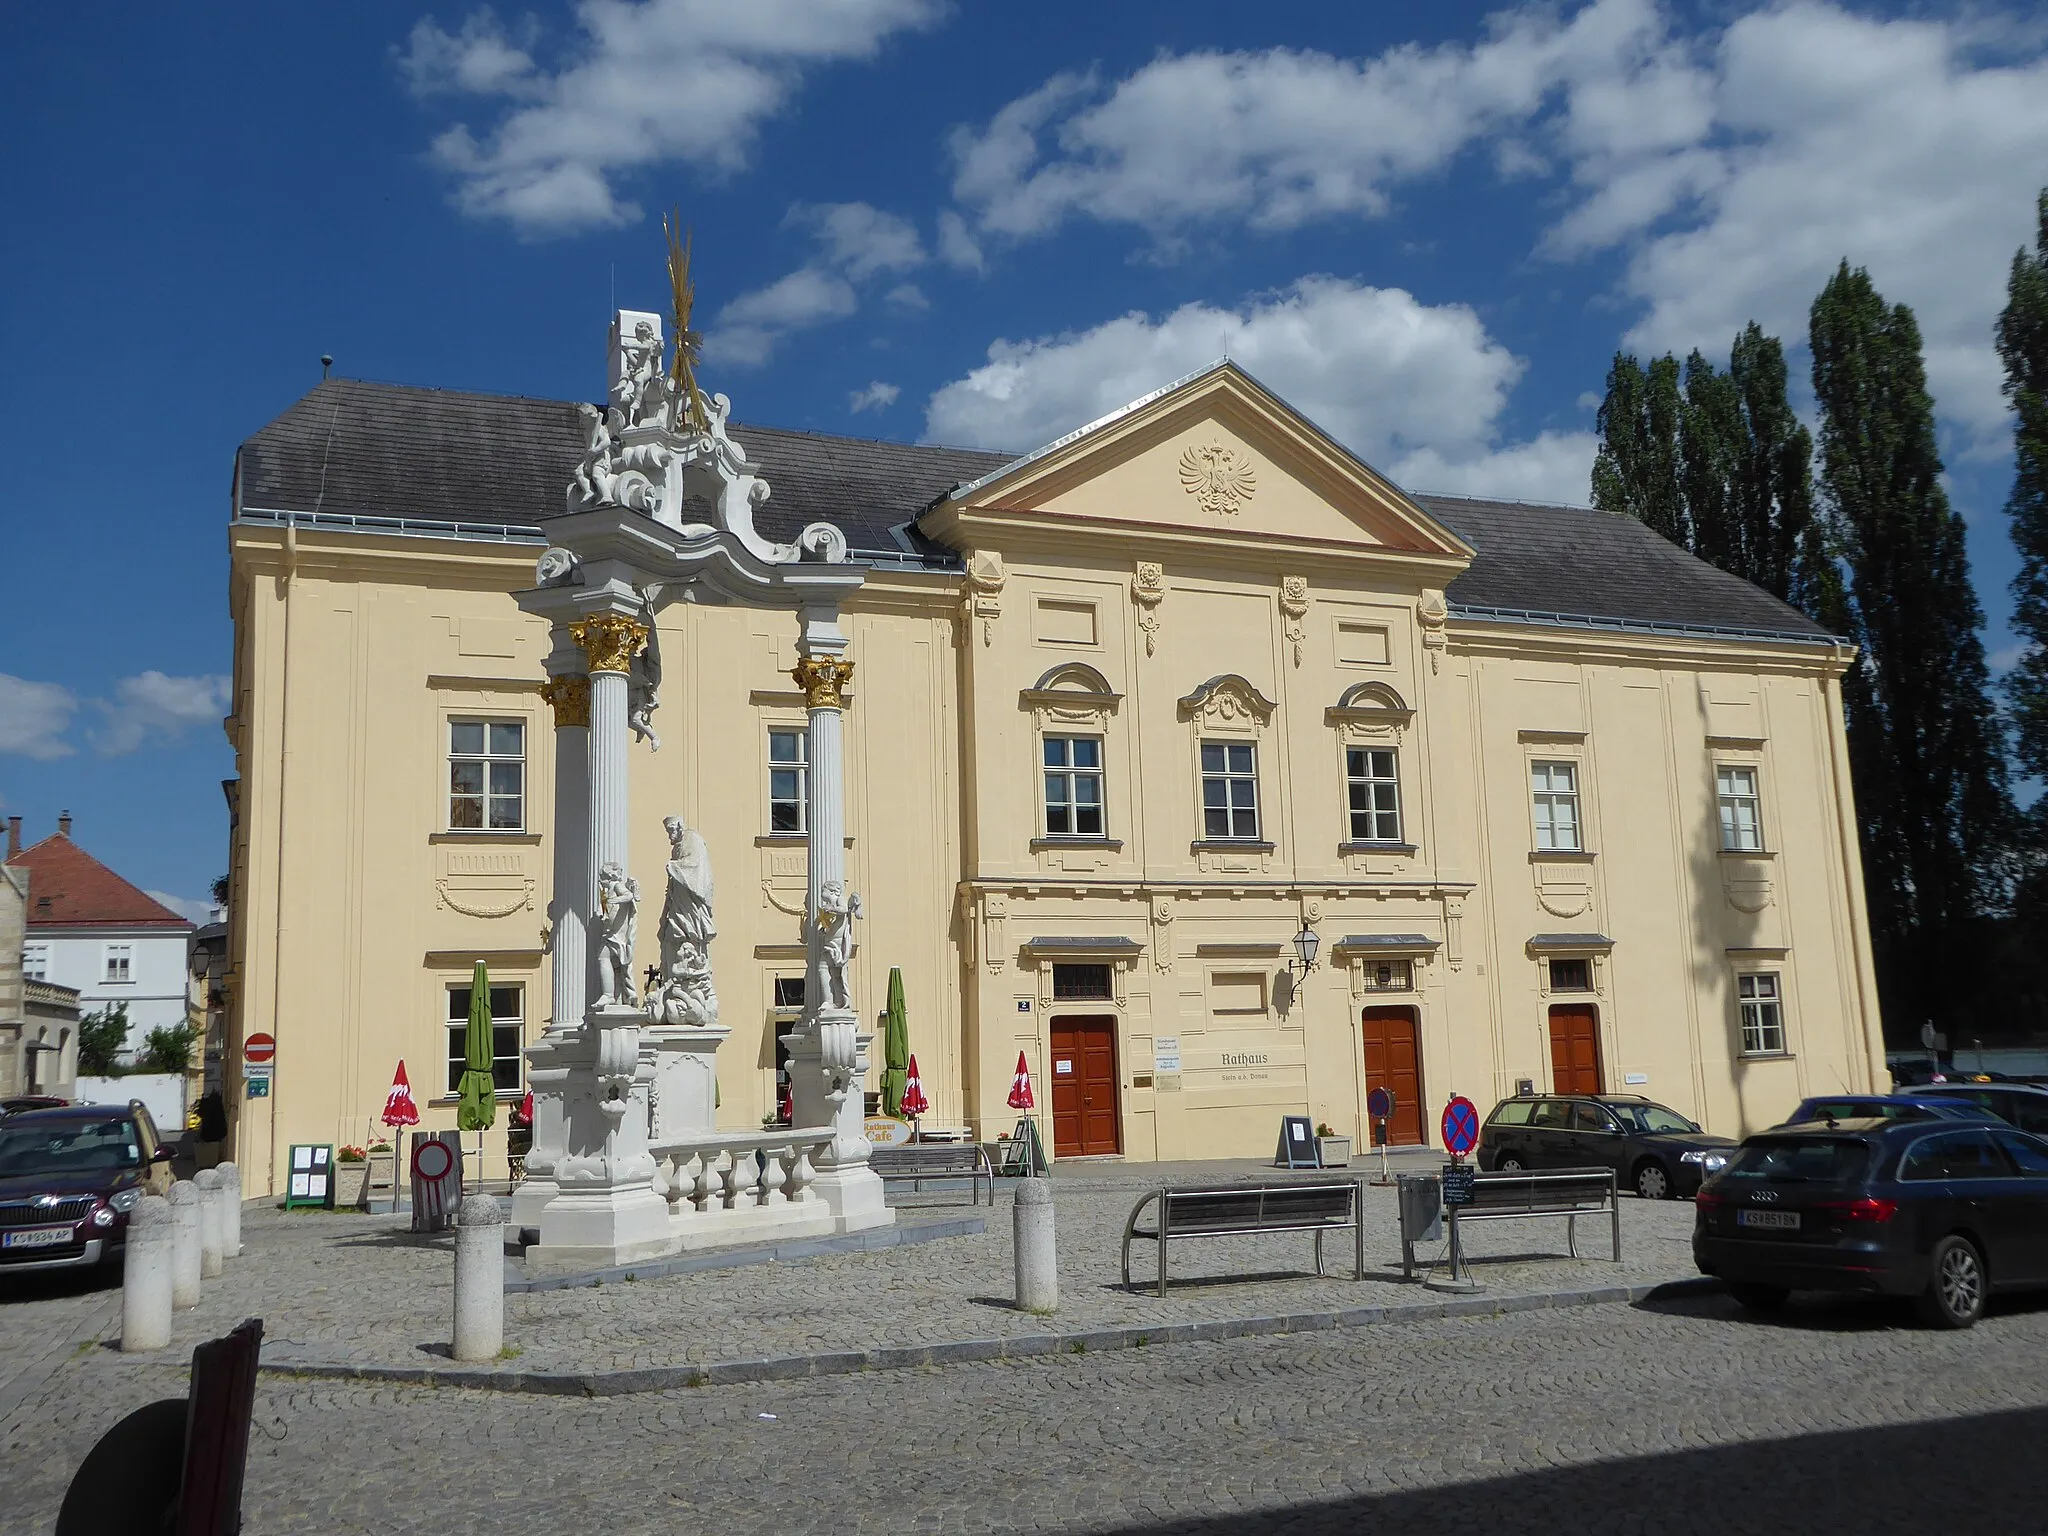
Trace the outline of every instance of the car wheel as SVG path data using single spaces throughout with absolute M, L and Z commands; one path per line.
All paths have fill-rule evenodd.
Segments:
M 1635 1190 L 1640 1197 L 1647 1200 L 1661 1200 L 1671 1197 L 1671 1178 L 1661 1163 L 1651 1160 L 1643 1163 L 1637 1168 L 1634 1181 Z
M 1761 1313 L 1775 1311 L 1784 1305 L 1790 1295 L 1788 1287 L 1757 1283 L 1732 1282 L 1728 1287 L 1730 1294 L 1741 1307 L 1748 1311 Z
M 1526 1165 L 1519 1155 L 1510 1153 L 1500 1157 L 1497 1162 L 1497 1172 L 1518 1173 L 1524 1171 Z
M 1924 1321 L 1941 1329 L 1963 1329 L 1971 1326 L 1982 1316 L 1988 1292 L 1988 1279 L 1980 1252 L 1969 1239 L 1951 1234 L 1936 1244 L 1931 1256 L 1931 1274 L 1928 1288 L 1918 1300 L 1918 1310 Z

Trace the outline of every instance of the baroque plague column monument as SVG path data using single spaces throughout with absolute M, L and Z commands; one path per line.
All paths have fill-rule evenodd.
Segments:
M 840 719 L 852 667 L 838 613 L 865 578 L 835 526 L 813 523 L 788 545 L 765 540 L 752 523 L 770 488 L 726 431 L 729 400 L 701 395 L 694 381 L 687 252 L 670 236 L 670 272 L 675 294 L 673 359 L 665 369 L 661 316 L 620 310 L 612 324 L 608 408 L 583 407 L 588 441 L 531 589 L 515 594 L 521 608 L 551 622 L 546 697 L 556 713 L 555 869 L 548 942 L 553 959 L 552 1021 L 527 1052 L 536 1109 L 528 1178 L 515 1195 L 515 1221 L 540 1233 L 527 1262 L 538 1271 L 597 1268 L 696 1247 L 891 1223 L 863 1136 L 861 1088 L 866 1059 L 846 981 L 860 904 L 845 887 Z M 636 735 L 659 747 L 651 726 L 659 668 L 650 650 L 658 610 L 673 601 L 787 608 L 799 624 L 795 678 L 806 694 L 810 718 L 809 895 L 803 930 L 813 985 L 789 1045 L 796 1129 L 719 1133 L 714 1123 L 715 1052 L 723 1040 L 711 963 L 714 888 L 708 850 L 682 816 L 667 816 L 659 970 L 642 999 L 633 990 L 634 941 L 643 899 L 629 862 L 628 754 Z

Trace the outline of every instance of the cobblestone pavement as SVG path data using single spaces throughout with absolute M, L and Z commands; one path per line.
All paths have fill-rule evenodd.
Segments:
M 1724 1296 L 1552 1312 L 586 1400 L 264 1378 L 259 1386 L 245 1507 L 247 1532 L 638 1532 L 979 1531 L 1409 1533 L 1416 1531 L 1774 1534 L 1808 1527 L 1883 1534 L 1965 1528 L 1980 1536 L 2042 1530 L 2036 1449 L 2048 1424 L 2048 1305 L 2010 1303 L 1967 1334 L 1926 1332 L 1897 1307 L 1849 1302 L 1800 1303 L 1769 1322 L 1744 1318 Z M 0 1532 L 48 1531 L 70 1473 L 99 1432 L 142 1401 L 183 1388 L 172 1361 L 136 1368 L 93 1349 L 70 1360 L 0 1423 Z
M 1423 1298 L 1419 1286 L 1401 1281 L 1393 1190 L 1367 1187 L 1367 1282 L 1352 1282 L 1348 1242 L 1328 1239 L 1325 1278 L 1312 1275 L 1311 1238 L 1293 1235 L 1173 1244 L 1169 1297 L 1125 1292 L 1118 1281 L 1123 1222 L 1142 1190 L 1192 1170 L 1098 1166 L 1055 1180 L 1062 1307 L 1052 1321 L 1014 1311 L 1009 1193 L 1003 1185 L 984 1234 L 903 1247 L 587 1288 L 508 1295 L 505 1335 L 518 1371 L 610 1371 L 1167 1322 L 1203 1321 L 1409 1303 Z M 401 1218 L 282 1212 L 251 1204 L 243 1219 L 244 1255 L 207 1287 L 200 1307 L 176 1315 L 174 1347 L 182 1351 L 252 1315 L 266 1320 L 265 1361 L 445 1366 L 452 1308 L 452 1239 L 416 1239 Z M 1691 1275 L 1689 1202 L 1647 1203 L 1623 1199 L 1624 1263 L 1609 1263 L 1605 1218 L 1580 1221 L 1581 1251 L 1601 1258 L 1569 1259 L 1562 1220 L 1484 1223 L 1468 1228 L 1468 1245 L 1490 1296 L 1649 1283 Z M 0 1352 L 14 1334 L 110 1339 L 118 1335 L 118 1311 L 74 1296 L 12 1304 L 0 1296 Z M 964 1212 L 964 1200 L 927 1194 L 904 1203 Z M 1154 1250 L 1140 1243 L 1133 1257 L 1140 1278 Z M 1219 1170 L 1232 1176 L 1274 1174 L 1248 1164 Z

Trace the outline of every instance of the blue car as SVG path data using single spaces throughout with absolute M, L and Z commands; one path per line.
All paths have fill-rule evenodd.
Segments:
M 1987 1118 L 1986 1112 L 1973 1102 L 1907 1095 L 1836 1094 L 1807 1098 L 1782 1124 L 1789 1125 L 1868 1118 L 1895 1119 L 1944 1119 L 1975 1120 Z

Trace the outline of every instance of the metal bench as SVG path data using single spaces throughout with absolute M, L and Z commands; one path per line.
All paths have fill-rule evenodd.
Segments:
M 1576 1259 L 1576 1220 L 1579 1215 L 1607 1215 L 1610 1221 L 1612 1258 L 1618 1262 L 1622 1254 L 1616 1171 L 1604 1167 L 1534 1171 L 1479 1173 L 1474 1177 L 1471 1203 L 1446 1207 L 1453 1231 L 1463 1222 L 1538 1217 L 1565 1217 L 1568 1224 L 1568 1253 Z
M 1323 1274 L 1323 1237 L 1330 1231 L 1351 1231 L 1354 1250 L 1354 1279 L 1364 1279 L 1364 1248 L 1359 1186 L 1356 1182 L 1198 1188 L 1163 1188 L 1146 1193 L 1135 1205 L 1125 1227 L 1122 1252 L 1122 1281 L 1127 1290 L 1131 1285 L 1131 1244 L 1138 1238 L 1157 1243 L 1157 1293 L 1166 1296 L 1168 1242 L 1182 1239 L 1252 1235 L 1276 1232 L 1313 1232 L 1317 1275 Z M 1148 1207 L 1156 1206 L 1156 1216 L 1150 1226 L 1139 1225 Z
M 917 1144 L 874 1148 L 869 1155 L 869 1168 L 884 1181 L 912 1179 L 914 1192 L 920 1192 L 925 1179 L 969 1179 L 971 1203 L 980 1204 L 980 1184 L 987 1183 L 989 1206 L 995 1204 L 993 1188 L 994 1171 L 985 1146 L 973 1143 Z

